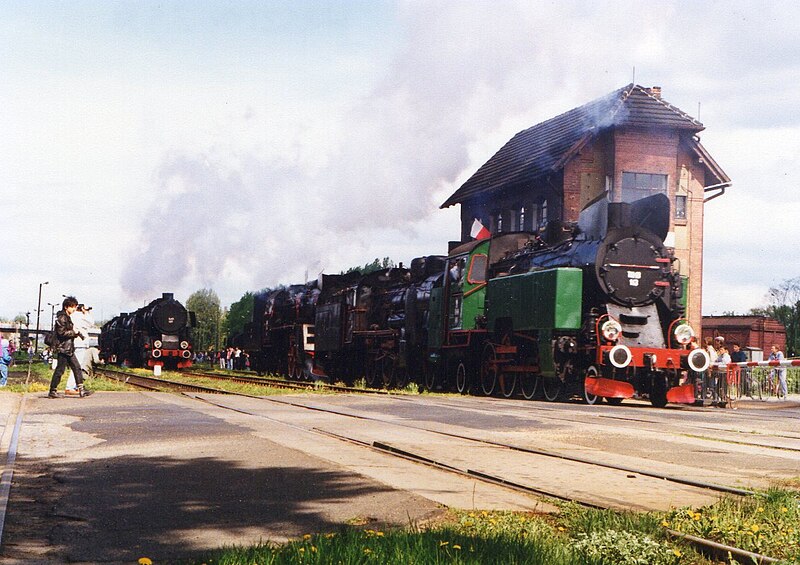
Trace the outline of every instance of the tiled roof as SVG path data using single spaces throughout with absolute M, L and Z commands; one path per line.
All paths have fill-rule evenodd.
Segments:
M 655 126 L 676 128 L 696 133 L 704 129 L 703 124 L 639 85 L 630 84 L 605 96 L 520 132 L 511 139 L 452 195 L 442 204 L 443 208 L 468 200 L 472 197 L 523 181 L 527 181 L 560 170 L 564 165 L 591 137 L 608 128 L 618 126 Z

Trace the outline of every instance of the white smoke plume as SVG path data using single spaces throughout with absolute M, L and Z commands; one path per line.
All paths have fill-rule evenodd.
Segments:
M 437 226 L 440 202 L 517 132 L 632 82 L 633 66 L 640 68 L 636 83 L 664 85 L 664 97 L 692 115 L 695 98 L 674 100 L 669 86 L 680 85 L 699 98 L 705 91 L 687 86 L 694 78 L 673 63 L 686 60 L 686 72 L 694 72 L 703 52 L 735 38 L 724 25 L 709 26 L 683 13 L 679 4 L 665 6 L 655 14 L 649 5 L 614 4 L 506 2 L 434 2 L 398 4 L 396 15 L 405 33 L 386 71 L 364 95 L 322 119 L 317 115 L 295 120 L 296 128 L 285 129 L 288 122 L 273 123 L 258 101 L 245 101 L 238 117 L 217 127 L 219 137 L 205 149 L 166 154 L 156 180 L 160 194 L 141 226 L 141 235 L 122 276 L 123 288 L 139 299 L 182 286 L 188 293 L 204 286 L 222 290 L 223 304 L 237 299 L 245 292 L 276 284 L 299 282 L 307 272 L 312 279 L 320 269 L 333 272 L 402 250 L 414 254 L 442 253 L 448 239 L 458 238 L 458 224 L 451 221 L 447 235 Z M 711 106 L 708 119 L 725 119 Z M 713 16 L 735 20 L 735 14 Z M 706 80 L 707 89 L 719 86 Z

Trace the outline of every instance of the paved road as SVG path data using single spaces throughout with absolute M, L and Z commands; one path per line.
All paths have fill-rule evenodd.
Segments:
M 800 403 L 761 403 L 736 410 L 679 408 L 660 410 L 636 402 L 618 407 L 434 396 L 389 397 L 297 395 L 255 399 L 214 395 L 185 396 L 159 393 L 98 393 L 86 399 L 48 400 L 40 393 L 26 396 L 17 459 L 0 551 L 0 563 L 62 562 L 131 563 L 143 555 L 160 560 L 190 556 L 222 544 L 285 540 L 311 532 L 335 530 L 339 524 L 401 525 L 435 519 L 445 507 L 550 511 L 552 507 L 534 497 L 388 455 L 342 439 L 391 445 L 456 467 L 489 473 L 542 489 L 620 507 L 659 508 L 713 502 L 716 494 L 628 473 L 509 450 L 440 434 L 444 432 L 631 467 L 740 487 L 764 487 L 772 480 L 790 480 L 800 475 Z M 0 394 L 2 454 L 9 446 L 21 395 Z

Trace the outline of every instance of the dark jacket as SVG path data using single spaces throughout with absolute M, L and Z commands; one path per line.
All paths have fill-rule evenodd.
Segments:
M 75 350 L 73 341 L 78 335 L 75 330 L 71 318 L 64 309 L 57 313 L 54 330 L 58 340 L 58 344 L 56 348 L 57 352 L 68 355 L 73 354 Z

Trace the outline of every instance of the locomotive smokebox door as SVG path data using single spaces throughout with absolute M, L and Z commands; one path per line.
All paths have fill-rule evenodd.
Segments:
M 632 228 L 610 230 L 598 253 L 596 265 L 597 278 L 603 290 L 613 302 L 625 306 L 644 306 L 652 303 L 670 289 L 670 269 L 671 261 L 661 241 L 654 235 L 644 230 Z

